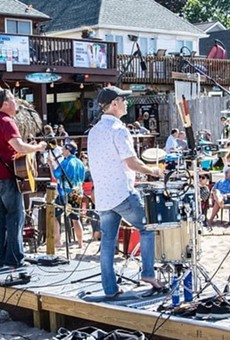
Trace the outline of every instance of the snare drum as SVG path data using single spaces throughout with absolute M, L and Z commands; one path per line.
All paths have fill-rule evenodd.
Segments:
M 145 210 L 147 222 L 146 227 L 156 230 L 160 230 L 164 228 L 176 228 L 180 226 L 181 216 L 178 207 L 178 201 L 173 199 L 169 196 L 167 196 L 165 192 L 164 187 L 160 187 L 156 188 L 153 187 L 152 189 L 146 189 L 144 197 L 145 205 Z
M 149 148 L 151 149 L 147 149 L 142 153 L 141 157 L 144 162 L 148 164 L 152 164 L 154 166 L 158 167 L 162 170 L 165 170 L 165 157 L 166 153 L 164 150 L 157 148 Z
M 187 262 L 191 261 L 192 257 L 190 242 L 190 236 L 189 229 L 186 222 L 182 222 L 180 228 L 159 230 L 155 232 L 155 262 L 174 262 L 178 263 Z M 200 247 L 200 235 L 198 241 L 197 246 L 199 250 Z

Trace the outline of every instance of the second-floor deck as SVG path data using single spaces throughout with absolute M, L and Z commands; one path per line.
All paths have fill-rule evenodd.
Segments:
M 66 74 L 70 76 L 75 73 L 88 74 L 96 76 L 95 78 L 90 77 L 84 82 L 99 82 L 112 81 L 114 84 L 118 79 L 121 83 L 134 84 L 173 84 L 174 80 L 172 76 L 173 72 L 182 72 L 191 75 L 198 72 L 206 75 L 203 80 L 204 84 L 212 84 L 210 78 L 224 86 L 230 86 L 230 60 L 208 59 L 204 57 L 170 56 L 159 57 L 152 55 L 144 56 L 141 64 L 140 57 L 131 55 L 117 55 L 116 48 L 116 43 L 110 42 L 104 42 L 100 40 L 93 40 L 71 39 L 42 36 L 28 36 L 29 54 L 29 65 L 22 65 L 18 64 L 14 65 L 14 73 L 7 72 L 7 76 L 10 78 L 16 77 L 16 72 L 18 80 L 25 73 L 39 72 L 43 72 L 48 69 L 54 70 L 62 75 Z M 106 54 L 106 67 L 86 67 L 76 64 L 76 47 L 73 42 L 98 45 L 102 44 L 105 48 Z M 6 72 L 6 66 L 1 61 L 0 66 L 0 72 Z M 110 75 L 111 80 L 107 79 Z

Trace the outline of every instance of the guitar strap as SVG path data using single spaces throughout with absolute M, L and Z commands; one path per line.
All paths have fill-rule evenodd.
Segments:
M 23 181 L 25 180 L 21 177 L 16 175 L 13 170 L 14 169 L 10 168 L 10 167 L 0 156 L 0 160 L 12 175 L 14 175 L 15 178 L 21 181 Z

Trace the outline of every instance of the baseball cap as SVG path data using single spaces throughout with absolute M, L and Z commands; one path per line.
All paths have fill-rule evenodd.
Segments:
M 76 153 L 78 149 L 76 143 L 72 141 L 70 142 L 65 143 L 64 147 L 68 150 L 69 150 L 71 154 L 75 154 Z
M 105 104 L 109 104 L 115 99 L 118 97 L 124 97 L 128 96 L 133 92 L 130 90 L 123 90 L 115 86 L 111 86 L 103 88 L 99 94 L 97 99 L 99 104 L 103 105 Z

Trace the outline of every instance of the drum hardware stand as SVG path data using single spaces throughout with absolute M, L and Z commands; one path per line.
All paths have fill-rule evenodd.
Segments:
M 195 212 L 194 216 L 195 220 L 192 227 L 191 236 L 192 241 L 191 264 L 191 268 L 193 276 L 193 292 L 197 294 L 198 297 L 201 292 L 202 292 L 202 288 L 198 290 L 198 272 L 202 275 L 205 280 L 205 282 L 209 283 L 219 296 L 222 296 L 222 293 L 218 288 L 211 280 L 206 270 L 199 264 L 198 263 L 199 259 L 198 258 L 198 236 L 201 232 L 201 208 L 199 199 L 200 195 L 200 190 L 198 182 L 198 174 L 197 159 L 195 158 L 191 161 L 193 162 L 194 176 L 194 182 L 195 204 Z
M 128 281 L 130 281 L 138 286 L 140 285 L 140 284 L 139 280 L 135 280 L 127 277 L 123 275 L 124 273 L 125 268 L 127 268 L 129 263 L 129 262 L 133 261 L 137 263 L 139 267 L 138 273 L 138 277 L 141 271 L 141 269 L 140 260 L 136 258 L 136 255 L 138 251 L 140 248 L 140 242 L 138 242 L 130 254 L 125 261 L 119 274 L 115 274 L 118 276 L 117 283 L 121 283 L 122 281 L 122 279 L 124 279 Z

